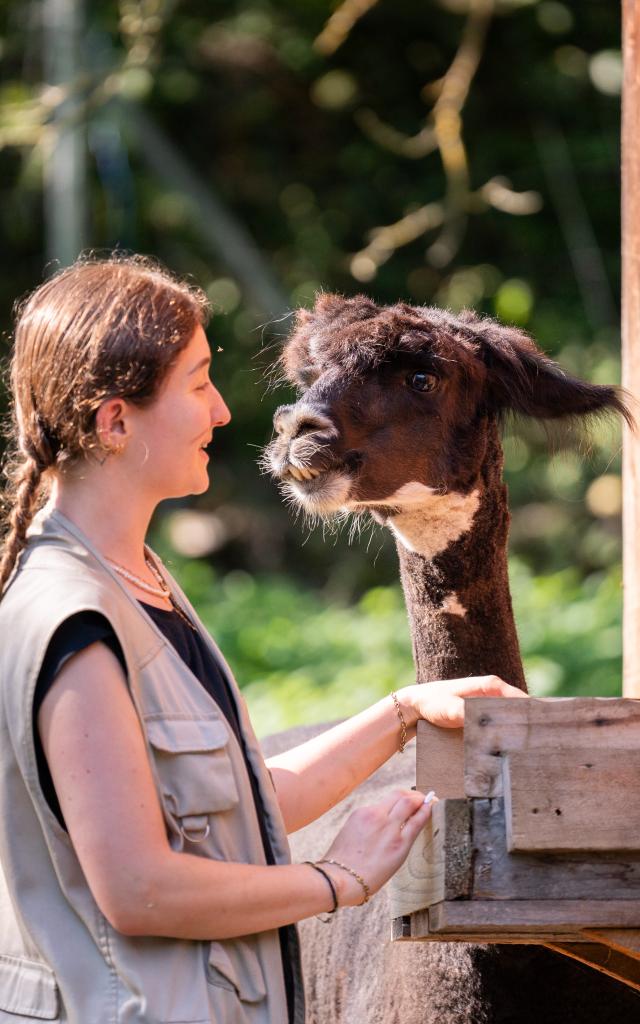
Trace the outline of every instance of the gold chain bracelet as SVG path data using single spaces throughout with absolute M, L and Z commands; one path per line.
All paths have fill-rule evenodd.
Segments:
M 404 719 L 399 701 L 395 692 L 391 692 L 391 696 L 394 702 L 398 717 L 400 721 L 400 725 L 401 731 L 399 752 L 403 753 L 406 745 L 407 735 L 406 724 Z
M 364 896 L 361 905 L 363 905 L 369 901 L 371 895 L 370 888 L 362 877 L 352 868 L 336 860 L 325 858 L 317 862 L 319 864 L 332 864 L 347 872 L 356 879 L 362 888 Z

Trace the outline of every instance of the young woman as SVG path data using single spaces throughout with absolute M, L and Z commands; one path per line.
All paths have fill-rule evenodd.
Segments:
M 304 1011 L 295 923 L 304 917 L 366 902 L 400 866 L 430 812 L 422 793 L 398 791 L 353 814 L 319 863 L 290 864 L 286 837 L 337 803 L 413 736 L 419 716 L 448 727 L 462 724 L 462 695 L 522 695 L 494 677 L 406 687 L 320 736 L 264 765 L 243 700 L 226 664 L 179 587 L 144 542 L 149 520 L 162 499 L 200 493 L 208 489 L 208 445 L 231 416 L 209 374 L 211 355 L 205 332 L 206 298 L 149 261 L 119 259 L 81 261 L 39 287 L 18 311 L 11 376 L 15 437 L 0 574 L 0 1021 L 41 1019 L 80 1024 L 302 1024 Z

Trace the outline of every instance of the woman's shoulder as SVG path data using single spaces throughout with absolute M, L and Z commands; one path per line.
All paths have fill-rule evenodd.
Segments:
M 11 664 L 16 664 L 23 658 L 28 662 L 43 656 L 49 641 L 61 624 L 81 612 L 97 612 L 109 622 L 127 656 L 127 662 L 135 663 L 148 658 L 151 652 L 162 645 L 162 640 L 141 612 L 137 603 L 92 553 L 81 545 L 68 543 L 66 538 L 48 534 L 43 537 L 35 534 L 21 554 L 16 570 L 0 600 L 0 676 L 5 675 Z
M 89 558 L 73 550 L 51 544 L 29 543 L 21 553 L 14 573 L 7 585 L 0 601 L 0 627 L 13 616 L 28 616 L 44 624 L 51 616 L 58 619 L 61 611 L 66 615 L 87 606 L 106 611 L 117 599 L 117 590 L 108 574 Z

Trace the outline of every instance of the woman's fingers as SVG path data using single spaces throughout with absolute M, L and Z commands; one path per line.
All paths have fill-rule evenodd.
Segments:
M 495 674 L 459 679 L 435 681 L 425 684 L 417 684 L 402 691 L 407 701 L 415 710 L 419 718 L 423 718 L 438 726 L 446 728 L 461 728 L 464 722 L 464 699 L 474 697 L 527 697 L 525 692 L 507 683 Z
M 416 791 L 398 791 L 395 800 L 390 807 L 388 813 L 389 821 L 400 824 L 404 823 L 424 805 L 425 796 L 422 792 Z
M 457 691 L 460 696 L 492 696 L 515 697 L 527 697 L 526 692 L 509 684 L 496 675 L 490 675 L 485 677 L 473 677 L 467 680 L 460 681 L 461 685 Z
M 400 827 L 401 835 L 406 844 L 406 850 L 407 854 L 420 832 L 425 826 L 431 815 L 433 803 L 431 802 L 427 804 L 423 801 L 417 809 Z
M 417 791 L 395 790 L 378 803 L 359 808 L 350 816 L 327 853 L 327 857 L 350 866 L 360 873 L 373 893 L 377 891 L 395 872 L 405 859 L 413 842 L 428 820 L 431 813 L 432 802 L 426 803 L 424 794 Z M 334 865 L 335 872 L 334 879 L 341 887 L 341 898 L 350 903 L 361 902 L 361 890 L 349 875 L 343 873 Z

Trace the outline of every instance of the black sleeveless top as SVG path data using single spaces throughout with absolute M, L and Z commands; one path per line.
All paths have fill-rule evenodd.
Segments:
M 115 633 L 107 619 L 98 612 L 86 611 L 73 615 L 59 626 L 49 644 L 36 684 L 33 706 L 33 733 L 40 784 L 45 798 L 62 827 L 66 827 L 37 727 L 37 716 L 43 700 L 66 661 L 95 642 L 102 642 L 115 654 L 126 676 L 127 670 L 123 652 Z M 141 605 L 220 708 L 238 740 L 244 755 L 267 864 L 274 865 L 275 861 L 266 826 L 265 813 L 257 781 L 248 759 L 235 705 L 224 676 L 215 658 L 200 636 L 176 612 L 162 609 L 140 602 Z M 294 993 L 293 962 L 297 962 L 298 937 L 295 927 L 287 926 L 279 929 L 289 1020 L 293 1021 L 295 997 Z

